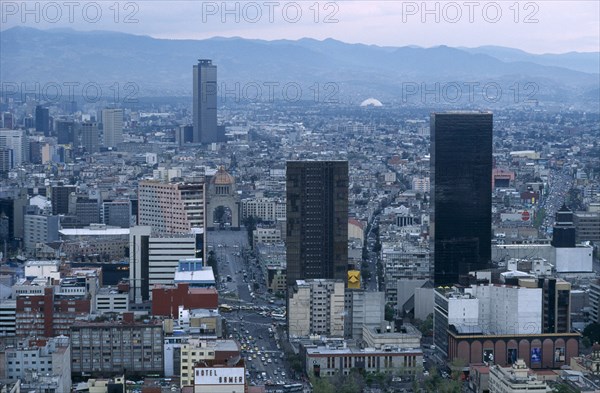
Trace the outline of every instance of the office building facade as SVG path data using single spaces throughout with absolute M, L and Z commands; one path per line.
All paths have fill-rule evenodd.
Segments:
M 204 59 L 199 59 L 198 64 L 193 66 L 193 143 L 208 143 L 219 142 L 217 124 L 217 66 L 212 64 L 212 60 Z
M 98 128 L 96 123 L 89 122 L 85 122 L 81 124 L 79 139 L 78 142 L 79 147 L 82 147 L 86 152 L 91 154 L 99 152 L 99 139 Z
M 138 221 L 139 225 L 151 226 L 158 233 L 186 233 L 193 229 L 205 230 L 205 219 L 206 203 L 204 183 L 167 183 L 155 181 L 141 181 L 138 186 Z
M 123 140 L 123 109 L 104 109 L 102 112 L 103 134 L 103 143 L 105 147 L 116 148 Z
M 287 214 L 286 237 L 287 281 L 289 286 L 302 279 L 346 279 L 348 258 L 348 161 L 288 161 L 286 175 L 286 210 Z
M 44 136 L 50 136 L 50 122 L 49 109 L 38 105 L 35 109 L 35 124 L 36 132 L 43 133 Z
M 150 299 L 151 290 L 154 285 L 164 285 L 173 284 L 176 271 L 180 260 L 192 258 L 201 258 L 203 254 L 204 242 L 204 233 L 185 233 L 169 235 L 154 234 L 151 226 L 137 226 L 130 229 L 130 291 L 133 302 L 139 303 Z
M 431 182 L 434 211 L 431 218 L 431 232 L 434 245 L 434 281 L 437 286 L 457 283 L 471 271 L 487 268 L 491 255 L 491 195 L 493 114 L 484 112 L 450 112 L 431 114 Z

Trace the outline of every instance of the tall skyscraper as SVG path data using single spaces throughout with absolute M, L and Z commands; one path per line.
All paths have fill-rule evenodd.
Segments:
M 102 112 L 103 134 L 103 145 L 106 147 L 115 148 L 122 142 L 123 138 L 122 132 L 123 130 L 123 109 L 104 109 Z
M 94 153 L 99 152 L 99 141 L 97 124 L 90 122 L 86 122 L 81 124 L 80 137 L 80 146 L 84 148 L 87 153 Z
M 62 120 L 56 121 L 56 126 L 58 141 L 59 144 L 73 144 L 75 139 L 75 123 L 72 121 Z
M 491 255 L 491 194 L 493 114 L 488 112 L 447 112 L 431 114 L 431 193 L 434 210 L 431 219 L 431 233 L 434 244 L 434 280 L 436 286 L 458 283 L 460 279 L 467 276 L 469 271 L 487 268 Z
M 49 109 L 38 105 L 35 110 L 35 124 L 36 132 L 42 132 L 46 136 L 50 136 L 50 126 Z
M 348 161 L 288 161 L 286 174 L 287 214 L 286 240 L 287 266 L 287 282 L 289 286 L 301 279 L 346 279 L 348 259 Z
M 198 64 L 193 66 L 193 143 L 208 143 L 219 142 L 219 138 L 217 126 L 217 66 L 212 64 L 212 60 L 204 59 L 199 59 Z

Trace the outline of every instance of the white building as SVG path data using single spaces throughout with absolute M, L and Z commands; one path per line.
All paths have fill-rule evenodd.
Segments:
M 30 160 L 28 159 L 29 147 L 28 140 L 24 130 L 12 130 L 0 129 L 0 148 L 7 148 L 13 151 L 12 157 L 14 166 L 16 167 Z
M 56 260 L 48 261 L 50 260 L 40 260 L 36 261 L 26 261 L 24 268 L 25 277 L 31 277 L 40 278 L 45 280 L 49 279 L 60 280 L 60 271 L 59 273 L 60 262 Z
M 123 140 L 123 109 L 105 109 L 102 111 L 103 133 L 103 143 L 105 147 L 109 147 L 114 148 L 118 146 Z
M 16 332 L 16 299 L 4 299 L 0 301 L 0 337 L 11 336 L 15 336 Z
M 282 240 L 281 236 L 281 232 L 279 229 L 271 228 L 256 228 L 253 232 L 253 245 L 255 246 L 259 243 L 280 243 Z
M 289 300 L 288 319 L 289 333 L 290 337 L 306 337 L 310 335 L 325 335 L 331 337 L 344 337 L 344 301 L 345 293 L 344 282 L 339 280 L 313 279 L 311 280 L 297 280 Z
M 246 393 L 246 382 L 245 367 L 243 361 L 233 366 L 229 366 L 221 364 L 213 364 L 213 362 L 208 362 L 210 365 L 206 367 L 196 367 L 194 370 L 194 393 Z
M 412 182 L 412 190 L 422 193 L 429 193 L 430 191 L 430 178 L 428 177 L 413 177 Z
M 154 234 L 151 226 L 137 226 L 130 229 L 130 281 L 131 295 L 134 302 L 139 302 L 151 299 L 151 290 L 154 285 L 164 285 L 173 284 L 179 261 L 184 259 L 195 258 L 202 252 L 203 242 L 203 233 L 186 233 L 167 235 Z
M 285 219 L 286 215 L 286 206 L 285 201 L 282 201 L 275 198 L 258 197 L 250 199 L 241 200 L 242 219 L 252 216 L 260 219 L 264 221 L 276 221 L 279 219 Z
M 39 346 L 32 346 L 28 343 L 24 346 L 14 347 L 5 349 L 5 375 L 8 380 L 13 380 L 20 379 L 26 383 L 35 380 L 35 375 L 53 376 L 58 377 L 57 384 L 60 390 L 54 390 L 57 392 L 69 392 L 71 389 L 71 362 L 69 338 L 64 336 L 49 338 L 45 345 Z
M 101 288 L 95 296 L 95 308 L 94 312 L 98 314 L 111 313 L 120 313 L 129 311 L 129 293 L 119 293 L 116 289 L 108 288 Z
M 522 359 L 518 359 L 511 367 L 505 368 L 495 365 L 490 367 L 489 382 L 489 393 L 519 393 L 536 392 L 543 393 L 552 391 L 543 380 L 538 380 L 534 374 L 530 375 L 530 371 Z

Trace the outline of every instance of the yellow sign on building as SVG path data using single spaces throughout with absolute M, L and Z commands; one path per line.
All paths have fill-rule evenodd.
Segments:
M 349 271 L 348 272 L 348 288 L 353 289 L 360 289 L 361 286 L 360 281 L 360 271 L 358 270 L 351 270 Z

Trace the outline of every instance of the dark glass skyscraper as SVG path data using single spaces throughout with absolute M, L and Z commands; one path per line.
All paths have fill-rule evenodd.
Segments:
M 211 60 L 203 59 L 199 59 L 198 64 L 193 66 L 193 143 L 207 143 L 220 142 L 217 127 L 217 67 L 213 65 Z
M 448 112 L 431 114 L 431 196 L 434 209 L 431 219 L 431 233 L 434 243 L 434 280 L 436 286 L 457 283 L 467 276 L 469 271 L 487 268 L 491 257 L 491 206 L 492 142 L 493 114 L 486 112 Z
M 35 110 L 35 124 L 36 132 L 40 132 L 44 134 L 44 136 L 50 136 L 50 128 L 49 109 L 38 105 Z
M 287 279 L 288 287 L 300 279 L 346 279 L 348 258 L 348 161 L 288 161 L 286 173 L 286 204 L 287 222 L 286 229 Z

